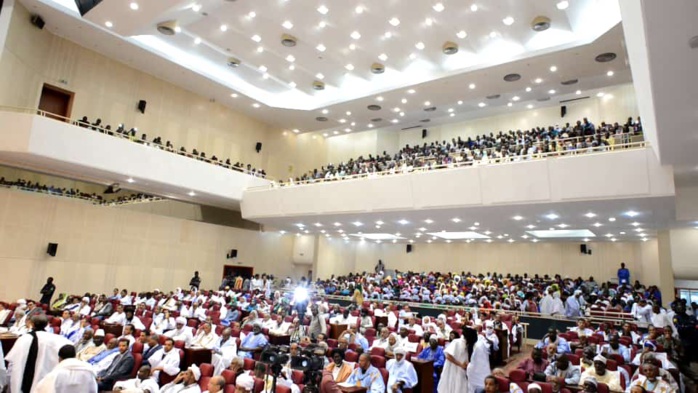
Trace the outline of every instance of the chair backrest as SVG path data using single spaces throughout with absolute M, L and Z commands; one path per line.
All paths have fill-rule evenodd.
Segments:
M 141 367 L 142 361 L 142 354 L 138 353 L 133 353 L 132 355 L 134 358 L 134 366 L 132 369 L 131 373 L 130 378 L 135 378 L 140 367 Z
M 252 370 L 254 369 L 255 363 L 256 363 L 254 359 L 246 358 L 244 358 L 244 364 L 243 369 L 247 371 Z
M 611 359 L 607 359 L 606 368 L 610 371 L 617 371 L 618 367 L 618 363 L 615 360 Z
M 134 342 L 131 348 L 131 352 L 135 354 L 136 353 L 142 354 L 143 350 L 143 343 L 138 340 Z
M 370 349 L 370 354 L 372 355 L 385 357 L 385 349 L 380 347 L 375 347 Z
M 290 387 L 278 384 L 277 384 L 275 392 L 278 393 L 291 393 L 291 389 Z
M 506 392 L 510 391 L 509 385 L 510 381 L 506 378 L 505 378 L 497 376 L 494 378 L 496 378 L 498 383 L 500 393 L 501 392 Z
M 527 376 L 525 371 L 523 370 L 517 369 L 513 369 L 509 371 L 509 379 L 513 382 L 522 382 L 526 380 Z
M 379 368 L 385 368 L 386 363 L 386 359 L 385 358 L 381 356 L 371 355 L 371 363 L 374 367 Z
M 206 376 L 207 377 L 212 377 L 213 375 L 214 367 L 210 364 L 206 363 L 203 363 L 199 365 L 199 366 L 201 374 L 202 377 Z
M 254 383 L 253 393 L 261 393 L 264 389 L 264 380 L 257 378 L 255 378 Z
M 225 385 L 224 393 L 235 393 L 236 389 L 235 385 Z
M 349 362 L 357 362 L 359 357 L 358 353 L 353 351 L 349 351 L 345 353 L 345 360 Z
M 235 374 L 232 370 L 226 369 L 222 371 L 221 375 L 225 381 L 226 386 L 227 385 L 233 385 L 235 382 L 236 378 Z
M 209 390 L 208 389 L 208 384 L 211 378 L 210 376 L 201 376 L 198 382 L 200 388 L 202 392 Z
M 625 361 L 621 354 L 611 354 L 610 353 L 609 358 L 613 360 L 618 364 L 616 365 L 621 365 L 625 363 Z
M 296 385 L 300 385 L 303 384 L 304 380 L 304 375 L 303 371 L 299 370 L 292 370 L 292 380 Z
M 389 372 L 384 368 L 379 368 L 379 372 L 380 372 L 384 382 L 384 385 L 388 385 L 387 384 L 389 377 Z
M 569 360 L 572 365 L 579 366 L 580 364 L 580 357 L 575 354 L 567 354 L 567 356 Z
M 178 349 L 183 349 L 185 346 L 185 342 L 182 340 L 178 340 L 174 342 L 174 347 Z
M 604 383 L 598 383 L 597 388 L 597 392 L 600 393 L 609 393 L 609 386 Z

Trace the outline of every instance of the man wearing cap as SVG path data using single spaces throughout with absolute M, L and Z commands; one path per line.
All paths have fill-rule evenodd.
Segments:
M 678 391 L 674 387 L 660 376 L 660 369 L 655 361 L 647 361 L 642 366 L 642 373 L 638 375 L 637 379 L 633 380 L 628 389 L 629 391 L 634 386 L 642 386 L 647 392 L 664 393 L 675 393 Z
M 164 335 L 171 338 L 175 341 L 183 341 L 187 347 L 193 338 L 192 329 L 186 325 L 187 321 L 185 318 L 180 316 L 175 321 L 175 329 L 169 331 L 164 333 Z
M 566 355 L 562 355 L 555 361 L 551 363 L 545 371 L 546 381 L 552 383 L 553 391 L 558 392 L 563 387 L 567 385 L 572 386 L 579 384 L 580 378 L 580 370 L 572 365 Z
M 124 309 L 124 320 L 123 325 L 132 324 L 135 330 L 145 330 L 146 328 L 137 316 L 134 315 L 135 308 L 132 306 L 125 306 Z
M 82 361 L 88 361 L 106 349 L 106 345 L 104 343 L 105 333 L 103 329 L 99 329 L 91 336 L 91 345 L 88 345 L 76 348 L 78 352 L 77 354 L 77 358 Z
M 172 382 L 165 385 L 161 388 L 160 393 L 201 393 L 201 390 L 198 384 L 198 381 L 201 376 L 201 371 L 197 365 L 192 365 L 187 370 L 180 373 Z
M 255 382 L 254 377 L 246 373 L 239 375 L 235 381 L 235 386 L 236 388 L 235 393 L 248 393 L 252 392 Z
M 262 333 L 261 326 L 259 323 L 254 323 L 252 332 L 247 335 L 241 342 L 240 347 L 238 350 L 238 356 L 249 358 L 253 358 L 253 353 L 260 351 L 269 343 Z
M 583 388 L 583 392 L 586 393 L 597 393 L 598 391 L 598 381 L 594 378 L 589 378 L 584 381 Z
M 601 355 L 597 355 L 594 359 L 594 367 L 591 367 L 585 370 L 580 379 L 580 385 L 583 386 L 586 379 L 591 378 L 595 378 L 597 382 L 606 384 L 608 386 L 609 390 L 618 392 L 623 390 L 621 387 L 620 374 L 616 371 L 610 371 L 606 369 L 607 359 Z
M 138 371 L 136 378 L 116 382 L 113 389 L 115 391 L 121 391 L 129 393 L 158 393 L 160 390 L 157 381 L 151 378 L 150 379 L 151 369 L 149 365 L 142 365 Z
M 405 359 L 406 353 L 404 348 L 398 348 L 394 353 L 395 358 L 387 361 L 386 368 L 389 373 L 389 377 L 387 385 L 391 392 L 401 392 L 405 389 L 410 389 L 416 385 L 419 380 L 413 365 Z
M 81 300 L 79 308 L 79 314 L 83 316 L 89 316 L 91 312 L 91 308 L 89 305 L 90 300 L 89 297 L 83 297 Z
M 91 328 L 87 327 L 84 331 L 81 338 L 80 339 L 75 345 L 76 352 L 78 353 L 87 348 L 94 346 L 93 339 L 93 331 Z

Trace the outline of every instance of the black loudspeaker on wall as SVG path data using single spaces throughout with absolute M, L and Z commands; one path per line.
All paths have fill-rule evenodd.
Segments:
M 590 255 L 592 254 L 592 250 L 586 246 L 588 245 L 586 244 L 580 244 L 580 253 Z
M 561 106 L 561 117 L 563 118 L 565 117 L 567 113 L 567 109 L 566 105 L 562 105 L 564 106 Z
M 427 129 L 423 129 L 422 132 L 422 138 L 426 138 L 428 133 Z
M 138 105 L 138 110 L 143 114 L 145 113 L 147 102 L 144 100 L 139 100 Z
M 412 251 L 412 246 L 411 244 L 407 244 L 406 247 L 406 253 L 411 253 Z
M 58 244 L 56 243 L 49 243 L 47 249 L 47 253 L 53 257 L 55 257 L 57 252 Z
M 258 154 L 260 152 L 262 148 L 262 144 L 261 142 L 257 142 L 255 146 L 255 149 Z
M 237 253 L 238 253 L 237 249 L 233 249 L 226 255 L 227 259 L 232 259 L 237 258 Z
M 40 29 L 43 29 L 45 25 L 45 22 L 41 16 L 37 15 L 32 15 L 30 20 L 33 25 Z

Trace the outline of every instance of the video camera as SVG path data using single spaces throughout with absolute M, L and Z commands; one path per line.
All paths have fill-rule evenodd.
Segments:
M 261 362 L 268 364 L 274 378 L 278 377 L 280 375 L 283 368 L 289 360 L 289 346 L 267 346 L 261 354 L 260 359 Z
M 302 349 L 300 356 L 291 357 L 291 368 L 305 372 L 304 373 L 304 386 L 303 393 L 319 393 L 319 386 L 322 379 L 322 371 L 324 367 L 324 360 L 323 356 L 325 355 L 319 352 L 324 352 L 324 349 L 316 345 L 310 345 Z

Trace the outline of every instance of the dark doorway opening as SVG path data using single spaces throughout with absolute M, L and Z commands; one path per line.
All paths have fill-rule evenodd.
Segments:
M 41 94 L 39 105 L 39 110 L 47 112 L 48 117 L 61 121 L 68 121 L 71 115 L 74 93 L 48 84 L 44 84 Z
M 252 267 L 233 265 L 224 265 L 223 274 L 222 279 L 230 275 L 234 278 L 238 276 L 245 278 L 251 278 L 253 274 L 254 269 Z

